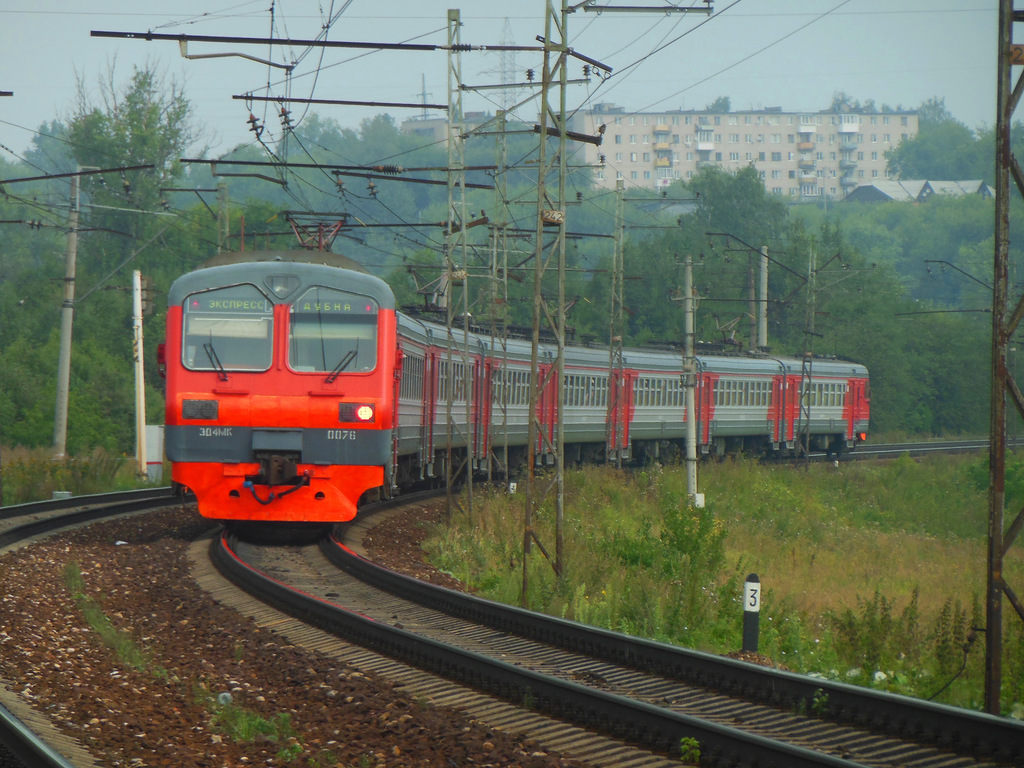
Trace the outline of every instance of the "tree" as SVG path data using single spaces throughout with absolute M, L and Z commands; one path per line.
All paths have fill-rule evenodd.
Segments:
M 191 125 L 191 108 L 182 87 L 173 80 L 168 81 L 151 68 L 134 68 L 128 84 L 119 91 L 112 66 L 100 83 L 100 104 L 93 104 L 83 81 L 79 78 L 77 102 L 74 113 L 67 125 L 67 134 L 76 162 L 82 166 L 112 168 L 152 164 L 152 169 L 127 173 L 121 178 L 95 177 L 83 182 L 82 189 L 93 197 L 94 202 L 108 206 L 145 211 L 157 211 L 161 198 L 160 187 L 170 186 L 180 173 L 178 159 L 196 138 Z M 150 218 L 125 211 L 108 211 L 102 226 L 139 237 L 146 231 Z
M 711 103 L 705 107 L 706 111 L 718 113 L 727 113 L 731 111 L 731 102 L 729 96 L 719 96 Z

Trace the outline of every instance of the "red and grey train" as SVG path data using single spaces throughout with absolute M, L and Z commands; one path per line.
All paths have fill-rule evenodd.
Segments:
M 163 351 L 167 380 L 165 444 L 174 482 L 195 492 L 202 515 L 227 521 L 341 522 L 353 518 L 363 494 L 379 489 L 389 492 L 443 474 L 448 451 L 480 468 L 505 450 L 511 466 L 526 460 L 532 345 L 514 339 L 499 347 L 487 335 L 456 333 L 457 354 L 449 353 L 446 327 L 397 313 L 391 288 L 342 256 L 304 251 L 266 251 L 222 255 L 175 281 L 168 294 L 167 336 Z M 566 347 L 562 417 L 567 460 L 600 460 L 615 452 L 620 456 L 655 455 L 666 446 L 684 444 L 685 420 L 680 352 L 627 349 L 621 376 L 610 377 L 607 348 Z M 801 360 L 794 358 L 699 355 L 695 394 L 698 442 L 702 453 L 793 450 L 804 427 L 801 414 Z M 866 438 L 869 415 L 868 371 L 860 364 L 815 358 L 807 396 L 811 447 L 840 453 Z M 553 431 L 558 400 L 556 377 L 549 377 L 537 410 L 543 428 Z M 553 350 L 541 349 L 542 368 L 553 364 Z

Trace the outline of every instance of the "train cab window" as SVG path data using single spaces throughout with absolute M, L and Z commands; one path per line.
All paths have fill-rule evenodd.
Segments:
M 187 369 L 197 371 L 264 371 L 270 368 L 272 357 L 273 306 L 270 300 L 253 285 L 244 284 L 191 294 L 185 300 L 183 310 L 183 329 L 182 362 Z
M 378 305 L 372 298 L 315 285 L 294 302 L 291 309 L 288 362 L 293 370 L 302 372 L 337 373 L 368 372 L 376 367 L 377 349 Z

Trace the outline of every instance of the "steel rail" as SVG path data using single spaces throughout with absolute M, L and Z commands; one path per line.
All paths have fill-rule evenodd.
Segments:
M 631 636 L 529 611 L 430 584 L 383 568 L 356 554 L 335 537 L 321 542 L 321 550 L 332 563 L 365 583 L 443 613 L 605 661 L 674 678 L 687 683 L 795 711 L 816 711 L 831 721 L 869 729 L 874 732 L 921 741 L 964 754 L 1024 765 L 1024 722 L 876 690 L 806 676 Z
M 211 557 L 220 572 L 249 593 L 285 612 L 352 642 L 502 698 L 589 727 L 606 734 L 662 752 L 679 754 L 681 739 L 694 739 L 700 744 L 702 765 L 743 766 L 785 765 L 793 768 L 810 767 L 853 768 L 857 763 L 794 746 L 553 677 L 467 651 L 371 619 L 337 605 L 315 598 L 247 565 L 235 551 L 235 542 L 226 533 L 211 544 Z
M 169 487 L 82 496 L 0 507 L 0 520 L 10 523 L 0 533 L 0 550 L 38 535 L 105 518 L 125 515 L 165 506 L 176 498 Z M 72 764 L 38 736 L 31 728 L 5 707 L 0 706 L 0 742 L 20 768 L 73 768 Z M 62 510 L 74 510 L 64 514 L 52 514 Z M 22 517 L 28 522 L 17 524 Z

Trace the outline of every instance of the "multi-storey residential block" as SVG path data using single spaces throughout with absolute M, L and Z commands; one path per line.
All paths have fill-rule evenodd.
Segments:
M 918 114 L 910 111 L 849 111 L 785 112 L 780 108 L 745 111 L 714 112 L 703 110 L 652 112 L 631 112 L 607 102 L 576 113 L 570 126 L 571 130 L 594 135 L 604 125 L 603 145 L 582 144 L 586 162 L 595 165 L 595 185 L 613 189 L 617 179 L 638 187 L 661 189 L 676 180 L 688 180 L 701 168 L 712 164 L 729 171 L 751 165 L 757 169 L 769 193 L 795 198 L 829 197 L 842 199 L 859 184 L 886 177 L 886 151 L 918 132 Z

